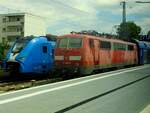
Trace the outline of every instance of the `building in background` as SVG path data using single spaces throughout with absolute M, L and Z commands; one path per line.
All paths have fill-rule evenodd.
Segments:
M 44 20 L 42 17 L 34 15 L 27 13 L 9 13 L 7 14 L 0 14 L 0 43 L 10 42 L 10 43 L 14 41 L 17 37 L 19 38 L 32 35 L 37 36 L 42 35 L 46 35 L 46 28 Z

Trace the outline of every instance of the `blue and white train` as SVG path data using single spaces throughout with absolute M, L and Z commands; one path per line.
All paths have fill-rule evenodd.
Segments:
M 5 65 L 5 69 L 8 70 L 13 73 L 17 72 L 25 74 L 28 73 L 33 73 L 42 74 L 49 73 L 53 67 L 54 62 L 54 58 L 53 53 L 54 53 L 55 41 L 50 40 L 46 37 L 44 36 L 34 37 L 36 36 L 29 36 L 31 37 L 27 37 L 20 39 L 16 40 L 14 44 L 12 46 L 8 52 L 6 56 Z
M 138 49 L 138 64 L 141 65 L 146 64 L 150 64 L 150 42 L 142 41 L 136 41 Z

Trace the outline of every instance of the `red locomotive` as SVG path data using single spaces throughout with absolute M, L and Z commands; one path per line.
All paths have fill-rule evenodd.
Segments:
M 58 37 L 57 43 L 57 47 L 55 49 L 55 54 L 54 52 L 55 58 L 55 67 L 58 72 L 62 72 L 65 73 L 65 72 L 73 74 L 73 73 L 88 74 L 89 74 L 96 70 L 101 69 L 107 68 L 124 66 L 137 64 L 138 62 L 138 57 L 137 48 L 136 44 L 120 40 L 100 37 L 82 34 L 69 34 L 62 36 Z

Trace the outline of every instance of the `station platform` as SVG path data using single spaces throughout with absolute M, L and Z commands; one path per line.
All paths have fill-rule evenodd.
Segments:
M 150 113 L 150 105 L 149 105 L 143 109 L 140 113 Z
M 74 79 L 40 86 L 25 89 L 6 93 L 0 94 L 0 113 L 140 113 L 150 102 L 150 65 L 143 65 L 145 66 L 140 66 L 129 68 L 108 72 L 89 76 Z

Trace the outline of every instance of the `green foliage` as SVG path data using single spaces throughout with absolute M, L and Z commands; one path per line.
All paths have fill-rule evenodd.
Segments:
M 148 31 L 147 35 L 150 36 L 150 31 Z
M 2 60 L 4 56 L 4 49 L 5 49 L 3 44 L 0 43 L 0 60 Z
M 0 43 L 0 61 L 5 58 L 6 53 L 10 47 L 9 48 L 8 42 L 4 43 Z
M 134 22 L 129 22 L 131 21 L 125 23 L 121 23 L 117 29 L 117 33 L 121 39 L 130 41 L 134 38 L 135 39 L 139 39 L 139 35 L 141 31 L 141 27 L 136 25 Z

